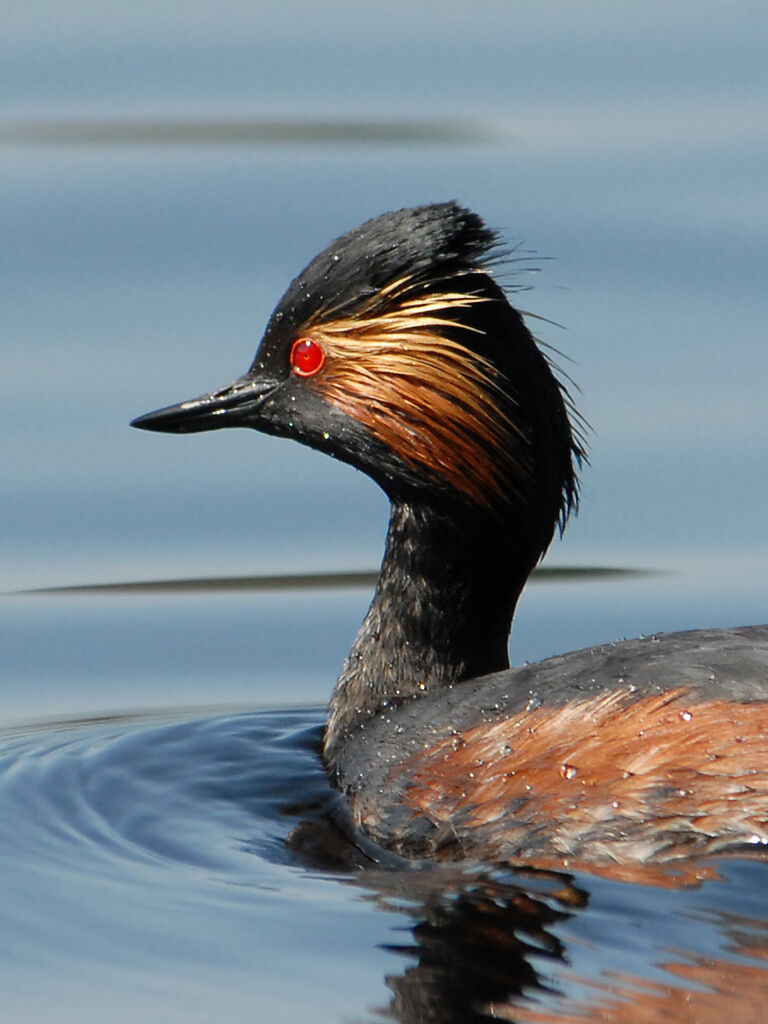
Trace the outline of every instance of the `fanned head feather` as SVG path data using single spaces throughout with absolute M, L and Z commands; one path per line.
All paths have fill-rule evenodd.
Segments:
M 301 382 L 301 387 L 364 428 L 375 449 L 369 457 L 363 444 L 337 445 L 332 452 L 378 478 L 390 493 L 427 488 L 505 517 L 512 506 L 540 519 L 543 550 L 558 519 L 562 527 L 577 498 L 576 466 L 583 452 L 569 420 L 567 395 L 521 318 L 491 275 L 491 266 L 498 261 L 497 237 L 476 215 L 452 202 L 387 213 L 342 236 L 311 262 L 292 283 L 272 317 L 251 373 L 285 365 L 292 343 L 305 336 L 321 347 L 326 357 L 321 371 Z M 303 423 L 302 440 L 327 448 Z
M 496 368 L 488 359 L 445 334 L 461 328 L 460 313 L 476 303 L 490 301 L 484 297 L 452 292 L 436 293 L 397 302 L 398 286 L 407 289 L 407 282 L 397 282 L 390 291 L 391 309 L 308 325 L 310 336 L 321 345 L 328 358 L 322 375 L 310 382 L 328 400 L 365 425 L 372 434 L 414 468 L 420 467 L 438 480 L 446 481 L 479 506 L 506 502 L 511 480 L 518 491 L 524 490 L 528 467 L 515 459 L 523 442 Z

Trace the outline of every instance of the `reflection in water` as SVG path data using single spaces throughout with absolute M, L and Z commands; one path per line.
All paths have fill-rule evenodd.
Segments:
M 605 966 L 606 952 L 596 943 L 591 973 L 574 971 L 569 963 L 574 952 L 558 926 L 589 910 L 589 881 L 551 873 L 517 873 L 510 882 L 478 872 L 450 882 L 437 873 L 430 883 L 394 875 L 360 879 L 374 891 L 379 904 L 402 912 L 415 921 L 410 929 L 413 942 L 389 945 L 389 950 L 415 962 L 401 973 L 386 978 L 394 997 L 385 1014 L 403 1024 L 422 1022 L 478 1022 L 490 1019 L 546 1024 L 582 1024 L 586 1021 L 623 1022 L 635 1024 L 718 1024 L 729 1017 L 743 1024 L 763 1022 L 768 991 L 768 921 L 716 911 L 707 915 L 707 926 L 723 948 L 715 957 L 685 949 L 663 950 L 661 943 L 653 948 L 657 962 L 638 956 L 632 970 L 618 970 Z M 648 975 L 667 975 L 661 981 Z M 642 918 L 632 923 L 642 929 Z M 609 933 L 599 939 L 609 944 Z
M 48 1015 L 73 977 L 88 977 L 90 996 L 103 989 L 152 993 L 132 1019 L 157 1013 L 158 985 L 187 994 L 196 1012 L 183 1013 L 188 1020 L 211 1019 L 226 990 L 234 1018 L 362 1020 L 366 1010 L 406 1024 L 477 1022 L 490 1018 L 523 1022 L 631 1021 L 700 1022 L 762 1020 L 768 994 L 768 897 L 764 861 L 739 858 L 639 870 L 631 881 L 609 868 L 576 874 L 471 864 L 405 864 L 345 832 L 344 817 L 317 755 L 323 713 L 319 709 L 233 715 L 115 718 L 8 731 L 0 737 L 0 901 L 5 919 L 0 974 L 4 995 L 26 986 L 17 1004 L 29 1008 L 29 972 L 44 965 Z M 373 984 L 359 993 L 363 965 L 389 988 L 388 1006 Z M 305 985 L 282 977 L 283 963 L 307 973 Z
M 389 946 L 390 951 L 415 961 L 400 974 L 388 976 L 387 983 L 394 995 L 387 1014 L 403 1024 L 419 1022 L 471 1022 L 485 1020 L 527 993 L 551 990 L 540 966 L 556 962 L 565 963 L 566 950 L 551 927 L 585 904 L 588 896 L 567 878 L 541 876 L 526 885 L 524 879 L 508 884 L 479 874 L 475 878 L 465 877 L 460 883 L 437 890 L 436 879 L 418 903 L 409 885 L 381 878 L 381 897 L 389 910 L 398 905 L 415 921 L 411 929 L 413 943 Z M 395 895 L 388 890 L 401 888 Z
M 729 914 L 723 912 L 714 923 L 722 930 L 724 936 L 735 939 L 727 956 L 711 958 L 675 950 L 675 958 L 663 961 L 660 966 L 671 976 L 669 982 L 663 983 L 646 978 L 641 973 L 607 972 L 602 979 L 580 978 L 588 993 L 585 997 L 573 999 L 556 1010 L 538 1010 L 528 1006 L 516 1007 L 513 1013 L 495 1012 L 497 1017 L 525 1024 L 582 1024 L 586 1021 L 624 1024 L 717 1024 L 730 1020 L 743 1024 L 763 1024 L 768 996 L 768 922 L 745 918 L 740 921 L 749 938 L 739 940 L 728 925 Z M 737 957 L 749 958 L 750 963 L 738 963 Z

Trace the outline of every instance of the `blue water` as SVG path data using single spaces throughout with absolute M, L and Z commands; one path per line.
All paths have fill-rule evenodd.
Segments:
M 766 621 L 766 354 L 768 225 L 765 45 L 768 17 L 761 4 L 537 5 L 389 4 L 381 11 L 334 2 L 319 7 L 134 3 L 127 9 L 34 1 L 4 13 L 0 90 L 0 436 L 0 637 L 0 994 L 3 1020 L 369 1020 L 388 1006 L 398 1020 L 449 1020 L 463 1005 L 451 979 L 466 977 L 485 998 L 502 998 L 478 965 L 502 963 L 516 1020 L 539 1009 L 561 1019 L 601 1004 L 620 1020 L 703 1019 L 694 1002 L 702 988 L 718 1000 L 716 1019 L 760 1020 L 766 997 L 764 863 L 745 860 L 703 866 L 699 884 L 669 889 L 596 877 L 557 878 L 364 870 L 331 843 L 330 794 L 313 748 L 330 688 L 371 596 L 368 589 L 19 595 L 29 589 L 83 584 L 376 568 L 386 526 L 387 502 L 366 477 L 288 442 L 232 431 L 184 438 L 141 434 L 126 427 L 133 416 L 224 384 L 247 369 L 269 313 L 291 277 L 337 234 L 386 209 L 454 197 L 475 208 L 511 242 L 539 253 L 520 305 L 555 323 L 534 323 L 581 389 L 579 404 L 592 427 L 581 514 L 548 555 L 548 565 L 603 565 L 656 570 L 647 576 L 534 583 L 523 598 L 510 648 L 516 662 L 640 632 Z M 154 140 L 125 128 L 160 124 Z M 689 1018 L 671 1000 L 691 995 Z M 103 126 L 90 142 L 82 132 L 94 120 Z

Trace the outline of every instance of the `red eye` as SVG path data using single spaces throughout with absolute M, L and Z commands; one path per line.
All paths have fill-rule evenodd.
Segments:
M 290 357 L 291 366 L 297 375 L 303 377 L 310 377 L 318 373 L 322 368 L 325 362 L 325 354 L 321 346 L 310 338 L 304 337 L 296 341 L 292 347 Z

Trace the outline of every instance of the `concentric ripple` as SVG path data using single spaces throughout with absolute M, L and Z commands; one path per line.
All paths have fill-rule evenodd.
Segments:
M 281 827 L 281 807 L 289 803 L 321 801 L 329 789 L 315 753 L 322 713 L 310 711 L 224 715 L 195 720 L 121 719 L 66 724 L 14 732 L 0 740 L 0 819 L 11 825 L 3 842 L 4 854 L 29 868 L 35 863 L 67 869 L 113 872 L 118 860 L 161 870 L 185 866 L 230 876 L 244 869 L 252 879 L 256 850 L 268 861 L 282 858 L 280 838 L 291 826 L 287 819 Z
M 323 713 L 312 709 L 192 717 L 185 710 L 173 715 L 75 722 L 5 732 L 0 740 L 0 984 L 3 1020 L 83 1021 L 83 991 L 89 992 L 90 1020 L 176 1019 L 209 1021 L 220 1012 L 233 1018 L 291 1019 L 293 953 L 297 940 L 309 958 L 307 984 L 320 983 L 328 975 L 328 935 L 344 956 L 359 950 L 361 911 L 370 967 L 355 975 L 367 992 L 380 986 L 381 954 L 376 948 L 388 929 L 384 918 L 361 906 L 355 889 L 338 885 L 337 874 L 306 871 L 284 841 L 305 816 L 321 821 L 332 794 L 316 753 Z M 349 998 L 341 992 L 328 996 L 329 1019 L 340 1019 Z

